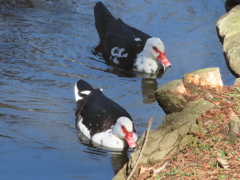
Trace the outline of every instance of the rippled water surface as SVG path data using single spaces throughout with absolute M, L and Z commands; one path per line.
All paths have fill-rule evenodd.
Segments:
M 81 78 L 86 80 L 95 87 L 103 88 L 106 95 L 126 108 L 133 118 L 140 137 L 146 129 L 150 116 L 154 118 L 152 129 L 157 128 L 165 114 L 155 101 L 153 93 L 156 88 L 172 80 L 181 78 L 184 73 L 203 68 L 216 66 L 220 68 L 224 85 L 231 85 L 235 79 L 227 69 L 222 51 L 222 46 L 218 39 L 215 26 L 217 19 L 225 13 L 224 6 L 224 1 L 206 0 L 179 1 L 175 0 L 163 1 L 140 1 L 134 0 L 126 2 L 120 1 L 103 1 L 114 15 L 121 18 L 127 23 L 148 33 L 153 36 L 161 37 L 164 43 L 168 57 L 173 66 L 157 79 L 145 79 L 112 67 L 105 62 L 97 47 L 99 39 L 94 26 L 93 9 L 96 1 L 40 1 L 35 0 L 24 4 L 16 4 L 12 1 L 1 3 L 0 28 L 1 37 L 0 46 L 0 84 L 1 88 L 0 105 L 0 179 L 95 179 L 111 179 L 119 168 L 127 161 L 127 153 L 113 152 L 93 147 L 87 140 L 78 138 L 78 131 L 75 127 L 75 118 L 74 114 L 75 104 L 73 90 L 75 82 Z

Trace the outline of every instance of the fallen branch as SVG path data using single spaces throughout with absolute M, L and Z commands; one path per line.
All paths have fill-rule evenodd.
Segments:
M 150 118 L 150 122 L 149 120 L 148 127 L 146 133 L 145 140 L 144 140 L 142 148 L 139 154 L 139 156 L 132 170 L 126 180 L 130 180 L 131 176 L 132 178 L 133 173 L 137 167 L 137 166 L 142 155 L 144 149 L 147 143 L 148 136 L 150 129 L 152 125 L 153 118 L 151 116 Z

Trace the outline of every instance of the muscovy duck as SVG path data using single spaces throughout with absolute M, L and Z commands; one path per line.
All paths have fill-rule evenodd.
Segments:
M 160 38 L 153 37 L 139 30 L 124 23 L 120 18 L 116 19 L 109 11 L 102 2 L 97 2 L 94 8 L 95 25 L 100 38 L 100 42 L 102 46 L 103 51 L 109 60 L 121 68 L 140 72 L 149 73 L 158 73 L 159 71 L 163 71 L 172 66 L 170 62 L 167 58 L 163 43 Z
M 136 147 L 136 142 L 138 138 L 136 132 L 132 119 L 128 112 L 122 107 L 107 97 L 102 93 L 101 89 L 95 89 L 89 84 L 85 81 L 81 79 L 75 85 L 74 90 L 77 107 L 75 112 L 76 118 L 76 125 L 84 135 L 96 143 L 109 148 L 115 148 L 122 149 L 128 146 L 132 148 Z

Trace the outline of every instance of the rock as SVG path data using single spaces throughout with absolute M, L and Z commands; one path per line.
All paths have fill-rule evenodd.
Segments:
M 155 95 L 159 105 L 160 105 L 165 112 L 167 114 L 173 112 L 178 112 L 183 110 L 188 101 L 188 97 L 186 93 L 186 90 L 183 84 L 181 79 L 177 79 L 179 80 L 174 80 L 162 86 L 158 89 L 156 90 Z
M 178 138 L 178 131 L 174 130 L 176 131 L 172 131 L 165 135 L 165 136 L 161 142 L 159 146 L 159 149 L 163 151 L 168 149 L 172 147 L 173 147 L 173 146 L 176 142 Z
M 205 129 L 196 124 L 194 124 L 191 128 L 190 130 L 194 132 L 197 132 L 203 135 L 205 135 L 208 131 Z
M 188 133 L 191 128 L 195 130 L 201 132 L 205 130 L 198 126 L 197 121 L 198 118 L 201 117 L 201 114 L 214 107 L 215 105 L 203 99 L 197 99 L 199 100 L 189 102 L 185 108 L 182 112 L 173 113 L 166 115 L 164 119 L 162 124 L 155 130 L 151 130 L 149 133 L 149 137 L 144 151 L 138 167 L 142 164 L 146 163 L 150 165 L 153 165 L 159 162 L 168 154 L 172 152 L 177 149 L 181 145 L 183 145 L 189 142 L 193 137 L 193 135 L 188 135 Z M 126 174 L 129 174 L 133 168 L 139 155 L 141 147 L 143 146 L 143 139 L 146 137 L 141 137 L 138 143 L 137 147 L 131 155 L 130 160 L 118 173 L 114 178 L 114 180 L 126 179 Z M 137 170 L 133 173 L 133 177 L 137 176 L 139 171 Z
M 234 75 L 240 76 L 240 65 L 239 67 L 240 59 L 240 55 L 239 57 L 240 49 L 240 5 L 236 6 L 230 11 L 219 19 L 217 23 L 217 27 L 219 36 L 223 39 L 223 48 L 225 55 L 227 64 Z
M 214 88 L 223 86 L 223 84 L 220 73 L 219 68 L 215 67 L 212 68 L 210 68 L 202 69 L 188 73 L 184 75 L 183 79 L 174 80 L 162 86 L 156 90 L 155 95 L 159 105 L 160 105 L 166 114 L 174 112 L 178 112 L 182 111 L 188 102 L 189 102 L 203 92 L 199 89 L 199 86 L 203 87 L 207 87 Z M 211 97 L 207 97 L 206 99 L 211 99 Z M 207 94 L 204 95 L 207 96 Z
M 133 152 L 130 156 L 130 160 L 129 163 L 130 161 L 128 168 L 133 169 L 133 167 L 135 164 L 135 163 L 137 160 L 139 156 L 141 150 L 137 150 L 137 152 L 136 150 L 134 154 Z M 143 157 L 139 160 L 139 164 L 143 164 L 148 162 L 148 156 L 141 156 Z
M 183 83 L 186 87 L 187 84 L 193 84 L 197 86 L 208 87 L 213 88 L 211 87 L 216 87 L 223 86 L 223 83 L 221 77 L 220 72 L 218 67 L 213 67 L 215 68 L 209 68 L 197 70 L 189 73 L 186 73 L 183 78 Z
M 170 147 L 167 149 L 159 151 L 155 151 L 154 153 L 150 154 L 150 157 L 149 158 L 151 163 L 154 164 L 156 162 L 157 162 L 162 159 L 171 151 L 172 151 L 173 147 Z
M 189 142 L 195 141 L 194 140 L 194 139 L 193 135 L 185 135 L 181 142 L 179 143 L 179 147 L 186 146 L 184 145 L 189 144 Z
M 114 177 L 112 180 L 122 180 L 127 178 L 126 173 L 127 165 L 129 164 L 125 164 L 121 170 L 119 171 L 118 172 Z
M 186 135 L 183 133 L 186 133 L 190 128 L 192 124 L 196 123 L 197 119 L 199 115 L 205 113 L 205 111 L 214 107 L 214 104 L 211 103 L 207 101 L 202 98 L 199 99 L 195 101 L 190 101 L 186 106 L 182 112 L 176 112 L 169 114 L 165 116 L 162 122 L 159 126 L 157 130 L 160 129 L 163 131 L 163 129 L 174 129 L 178 128 L 181 135 Z M 167 134 L 170 131 L 166 131 Z M 184 128 L 182 127 L 183 125 L 184 127 Z M 187 130 L 185 129 L 188 128 Z
M 240 85 L 240 78 L 237 78 L 234 83 L 234 85 Z
M 189 128 L 190 130 L 191 124 L 192 123 L 188 122 L 179 127 L 178 132 L 180 136 L 185 136 L 186 134 L 187 131 L 188 133 Z
M 226 14 L 221 17 L 220 18 L 217 22 L 217 26 L 219 35 L 224 38 L 227 38 L 238 33 L 239 33 L 239 26 L 240 28 L 239 19 L 240 21 L 239 17 L 240 13 L 239 11 L 240 7 L 239 5 L 235 7 L 230 11 Z
M 232 111 L 230 117 L 229 127 L 229 131 L 228 138 L 231 143 L 236 144 L 238 142 L 240 142 L 240 135 L 239 137 L 240 131 L 240 120 L 238 116 L 233 112 L 235 111 L 230 110 Z

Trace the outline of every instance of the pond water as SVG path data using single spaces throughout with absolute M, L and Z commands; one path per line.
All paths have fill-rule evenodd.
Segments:
M 0 1 L 1 6 L 0 25 L 1 32 L 0 59 L 0 83 L 1 87 L 0 106 L 0 179 L 8 180 L 13 179 L 65 179 L 112 179 L 117 170 L 127 161 L 129 152 L 114 152 L 94 147 L 88 140 L 79 138 L 79 133 L 75 126 L 75 103 L 73 89 L 75 83 L 82 78 L 97 88 L 103 88 L 103 92 L 109 97 L 127 109 L 134 120 L 139 136 L 145 131 L 150 117 L 154 118 L 152 129 L 156 129 L 161 122 L 165 114 L 155 101 L 153 93 L 156 88 L 172 80 L 181 78 L 185 73 L 207 67 L 220 67 L 221 74 L 225 85 L 232 85 L 235 79 L 226 66 L 222 50 L 222 45 L 217 36 L 215 24 L 219 17 L 225 13 L 224 1 L 206 0 L 179 1 L 175 0 L 163 1 L 133 0 L 128 2 L 118 1 L 103 1 L 114 15 L 121 18 L 127 23 L 153 36 L 160 37 L 164 42 L 168 58 L 173 65 L 158 79 L 147 79 L 110 66 L 104 61 L 101 51 L 97 48 L 99 41 L 98 35 L 94 25 L 93 10 L 96 1 L 87 0 L 55 1 L 28 0 L 24 3 L 19 4 L 14 1 Z

